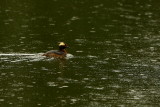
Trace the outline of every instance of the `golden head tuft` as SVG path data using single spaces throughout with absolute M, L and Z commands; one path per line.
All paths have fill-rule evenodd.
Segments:
M 63 42 L 59 42 L 59 46 L 65 46 L 65 43 Z

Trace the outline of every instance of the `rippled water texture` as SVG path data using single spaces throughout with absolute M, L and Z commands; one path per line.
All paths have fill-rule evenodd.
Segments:
M 155 0 L 21 0 L 2 0 L 0 8 L 0 107 L 35 107 L 39 106 L 44 107 L 160 107 L 160 29 L 159 31 L 160 25 L 160 2 Z M 49 50 L 56 49 L 59 41 L 63 41 L 69 45 L 67 58 L 61 59 L 47 58 L 41 55 Z

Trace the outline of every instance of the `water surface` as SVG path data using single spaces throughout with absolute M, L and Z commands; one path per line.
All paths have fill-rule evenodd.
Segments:
M 50 0 L 46 1 L 42 0 L 22 0 L 24 1 L 14 0 L 11 1 L 8 0 L 4 1 L 0 1 L 0 28 L 0 87 L 0 105 L 4 107 L 35 107 L 39 106 L 46 107 L 125 107 L 160 107 L 160 66 L 159 48 L 160 46 L 160 22 L 159 20 L 160 12 L 159 2 L 154 0 L 111 0 L 72 0 L 68 1 L 62 0 Z M 71 47 L 67 50 L 69 53 L 65 59 L 60 59 L 48 58 L 41 56 L 44 52 L 54 49 L 57 49 L 57 42 L 64 41 Z

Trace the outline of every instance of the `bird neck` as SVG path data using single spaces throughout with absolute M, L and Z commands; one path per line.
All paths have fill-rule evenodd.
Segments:
M 60 45 L 59 50 L 65 53 L 66 53 L 68 52 L 64 49 L 67 47 L 61 46 Z

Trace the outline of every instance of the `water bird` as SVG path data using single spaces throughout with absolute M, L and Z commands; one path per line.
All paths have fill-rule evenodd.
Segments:
M 43 56 L 49 57 L 60 58 L 65 58 L 67 54 L 67 51 L 64 49 L 68 48 L 68 45 L 63 42 L 59 42 L 59 46 L 58 44 L 59 48 L 59 50 L 52 50 L 47 52 L 42 55 Z

